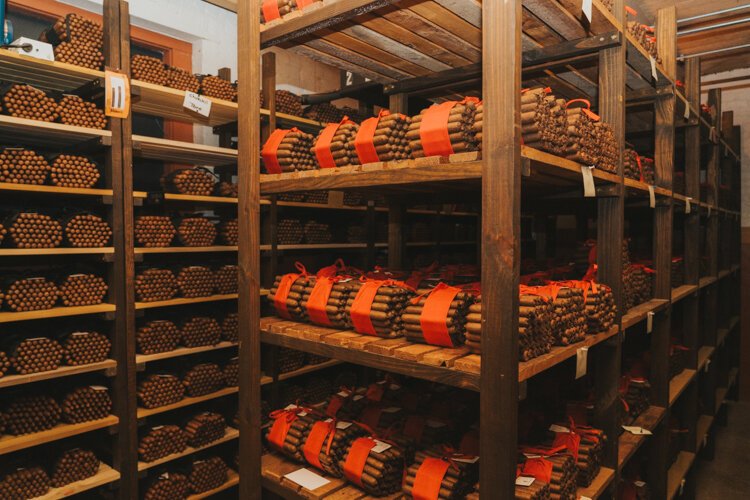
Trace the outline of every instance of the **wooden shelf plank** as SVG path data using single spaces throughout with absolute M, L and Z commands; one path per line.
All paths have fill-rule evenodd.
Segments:
M 438 242 L 434 241 L 414 242 L 406 242 L 406 247 L 415 247 L 434 246 L 438 245 L 445 246 L 451 246 L 474 245 L 478 244 L 476 240 L 469 240 L 467 241 L 444 241 Z
M 137 419 L 142 419 L 154 415 L 193 405 L 229 395 L 238 393 L 239 389 L 238 387 L 227 387 L 215 392 L 203 396 L 195 397 L 184 397 L 181 401 L 168 405 L 150 409 L 139 407 L 137 410 Z
M 113 196 L 113 191 L 110 189 L 94 189 L 72 188 L 67 188 L 54 186 L 38 185 L 17 184 L 9 183 L 0 183 L 0 191 L 49 194 L 73 196 L 94 196 L 98 197 L 109 196 Z M 0 120 L 2 119 L 2 115 L 0 115 Z
M 718 279 L 720 280 L 727 277 L 732 274 L 732 270 L 730 269 L 723 269 L 725 270 L 720 270 L 718 273 Z
M 209 196 L 187 195 L 172 193 L 165 193 L 164 196 L 165 201 L 191 203 L 232 204 L 237 204 L 239 199 L 231 197 Z M 134 191 L 133 196 L 136 199 L 143 199 L 147 198 L 147 192 L 141 191 Z
M 626 177 L 622 181 L 629 192 L 637 194 L 641 196 L 649 196 L 649 184 Z M 672 197 L 674 193 L 670 190 L 659 186 L 654 186 L 654 192 L 656 196 Z
M 173 247 L 147 248 L 143 247 L 134 249 L 134 254 L 164 254 L 187 253 L 208 253 L 231 252 L 239 251 L 237 246 L 210 246 L 208 247 Z
M 698 371 L 702 370 L 713 353 L 715 349 L 713 346 L 701 346 L 698 351 L 698 362 L 697 369 Z
M 93 431 L 110 427 L 116 425 L 119 421 L 118 417 L 111 415 L 102 419 L 76 424 L 59 424 L 48 430 L 35 433 L 17 436 L 7 435 L 0 437 L 0 455 L 2 455 L 42 444 Z
M 327 368 L 339 365 L 343 362 L 336 360 L 330 360 L 325 362 L 317 364 L 304 366 L 304 367 L 290 372 L 279 374 L 278 380 L 281 381 L 287 380 L 307 374 L 326 369 Z M 263 376 L 261 379 L 261 385 L 267 385 L 273 383 L 273 378 L 270 376 Z
M 101 304 L 97 305 L 73 307 L 57 307 L 50 309 L 37 311 L 19 312 L 0 312 L 0 323 L 4 323 L 54 318 L 105 313 L 114 312 L 117 308 L 112 304 Z
M 97 473 L 93 476 L 58 488 L 52 488 L 44 495 L 36 498 L 33 500 L 55 500 L 70 497 L 101 486 L 107 484 L 120 480 L 120 473 L 108 465 L 102 462 Z
M 47 61 L 21 54 L 5 49 L 0 49 L 0 72 L 3 76 L 3 81 L 14 83 L 23 83 L 39 87 L 44 90 L 67 91 L 76 89 L 90 82 L 104 77 L 104 72 L 65 63 Z
M 714 417 L 709 415 L 699 415 L 696 425 L 696 442 L 695 449 L 697 454 L 703 447 L 704 443 L 714 419 Z
M 163 301 L 147 302 L 135 302 L 135 309 L 139 310 L 166 307 L 170 307 L 193 304 L 231 300 L 235 300 L 238 298 L 238 294 L 227 294 L 223 295 L 214 295 L 205 297 L 191 298 L 177 298 Z
M 103 146 L 111 143 L 111 133 L 107 130 L 94 129 L 55 123 L 13 117 L 5 115 L 0 115 L 0 136 L 5 144 L 22 144 L 32 147 L 40 147 L 52 149 L 57 149 L 75 145 L 90 141 L 98 141 Z
M 646 319 L 649 312 L 653 312 L 655 313 L 667 307 L 670 301 L 662 299 L 653 299 L 649 301 L 638 305 L 632 308 L 625 313 L 622 318 L 622 325 L 623 329 L 627 329 L 640 322 Z
M 214 489 L 201 493 L 188 496 L 186 500 L 200 500 L 204 499 L 209 498 L 219 493 L 235 486 L 239 484 L 239 475 L 233 470 L 229 468 L 227 476 L 227 482 L 220 486 Z
M 590 486 L 583 488 L 578 488 L 577 497 L 579 498 L 583 496 L 587 497 L 593 500 L 595 500 L 603 495 L 614 479 L 615 475 L 615 471 L 613 469 L 602 467 L 598 475 L 595 477 Z
M 88 373 L 107 370 L 115 368 L 118 364 L 113 360 L 106 360 L 101 362 L 78 366 L 64 366 L 55 370 L 23 375 L 8 375 L 0 378 L 0 388 L 4 388 L 36 382 L 44 380 L 55 379 L 84 373 Z
M 729 391 L 729 386 L 725 387 L 720 387 L 716 389 L 715 394 L 716 399 L 715 404 L 715 413 L 718 413 L 724 403 L 726 398 Z
M 134 154 L 143 158 L 180 163 L 192 164 L 206 166 L 219 166 L 232 164 L 237 162 L 237 150 L 233 149 L 152 137 L 136 135 L 132 136 Z
M 31 249 L 7 248 L 0 249 L 0 257 L 23 256 L 40 256 L 63 255 L 114 255 L 114 247 L 100 247 L 98 248 L 53 248 Z
M 706 276 L 699 279 L 699 288 L 704 288 L 713 284 L 717 281 L 717 277 L 713 276 Z
M 648 436 L 642 435 L 635 435 L 626 431 L 621 434 L 619 438 L 618 449 L 618 469 L 621 469 L 636 452 Z M 652 406 L 646 410 L 630 425 L 644 428 L 653 432 L 663 418 L 666 412 L 665 408 Z
M 642 45 L 628 32 L 626 32 L 627 46 L 627 59 L 628 65 L 632 68 L 648 83 L 652 83 L 652 72 L 650 59 L 650 55 Z M 667 85 L 673 83 L 672 79 L 667 75 L 663 66 L 657 62 L 655 64 L 659 81 L 653 82 L 658 86 Z
M 151 362 L 178 357 L 186 356 L 194 354 L 201 353 L 238 346 L 238 343 L 224 341 L 215 345 L 190 348 L 182 347 L 170 351 L 148 355 L 140 354 L 136 354 L 135 361 L 137 365 L 144 365 Z
M 312 250 L 335 249 L 367 249 L 367 243 L 327 243 L 325 244 L 293 244 L 277 245 L 277 249 L 281 251 L 286 250 Z M 261 251 L 271 251 L 272 246 L 268 244 L 260 245 Z
M 151 462 L 138 461 L 138 471 L 144 471 L 162 464 L 205 450 L 233 440 L 239 438 L 239 432 L 237 429 L 227 426 L 225 434 L 223 437 L 204 446 L 194 448 L 189 446 L 183 451 L 179 453 L 174 453 Z
M 676 460 L 669 469 L 668 474 L 667 500 L 672 500 L 678 493 L 682 480 L 685 479 L 688 472 L 695 458 L 695 454 L 681 450 Z
M 219 126 L 237 121 L 238 107 L 237 103 L 208 97 L 212 101 L 210 116 L 207 118 L 187 110 L 183 105 L 186 92 L 138 80 L 131 80 L 131 88 L 139 93 L 139 98 L 134 100 L 132 107 L 133 112 L 184 122 L 193 123 L 210 126 Z
M 698 290 L 698 285 L 684 285 L 672 289 L 671 296 L 671 300 L 673 304 L 687 297 Z
M 685 369 L 685 370 L 671 379 L 669 387 L 669 403 L 670 407 L 673 406 L 676 401 L 692 381 L 696 374 L 696 370 L 690 369 Z

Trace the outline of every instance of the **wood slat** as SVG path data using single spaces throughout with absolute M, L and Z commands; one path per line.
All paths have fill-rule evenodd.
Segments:
M 35 498 L 34 500 L 54 500 L 71 497 L 106 484 L 118 481 L 120 477 L 120 473 L 108 465 L 102 462 L 97 473 L 93 476 L 87 478 L 58 488 L 52 488 L 44 495 Z
M 101 145 L 109 144 L 111 136 L 109 131 L 74 126 L 13 117 L 0 114 L 0 135 L 4 144 L 23 144 L 32 147 L 42 147 L 52 149 L 64 148 L 90 141 L 98 141 Z
M 50 429 L 35 433 L 18 436 L 7 435 L 0 437 L 0 455 L 6 454 L 20 450 L 63 439 L 69 437 L 110 427 L 116 425 L 119 421 L 118 417 L 112 415 L 102 419 L 74 424 L 67 424 L 61 423 Z

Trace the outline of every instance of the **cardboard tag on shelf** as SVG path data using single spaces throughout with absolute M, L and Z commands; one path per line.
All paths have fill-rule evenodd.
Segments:
M 577 349 L 576 356 L 576 374 L 575 379 L 579 379 L 584 376 L 587 372 L 587 361 L 588 347 L 581 347 Z
M 689 120 L 690 116 L 690 108 L 688 100 L 685 98 L 680 94 L 680 96 L 682 99 L 685 105 L 685 110 L 683 116 L 685 120 Z
M 658 75 L 655 58 L 652 55 L 648 58 L 650 59 L 650 63 L 652 76 L 655 81 L 658 81 Z
M 690 214 L 691 212 L 691 202 L 692 198 L 688 197 L 685 201 L 685 214 Z
M 376 445 L 370 450 L 376 453 L 381 453 L 391 448 L 393 446 L 388 443 L 375 439 Z
M 648 430 L 641 427 L 635 426 L 622 426 L 623 429 L 628 432 L 635 435 L 652 435 L 652 432 Z
M 285 475 L 284 477 L 308 490 L 313 491 L 329 483 L 330 481 L 322 476 L 306 468 L 303 468 Z
M 340 430 L 344 430 L 353 425 L 352 422 L 338 421 L 336 424 L 336 429 Z
M 466 458 L 451 457 L 451 460 L 455 461 L 469 464 L 473 464 L 477 462 L 479 459 L 478 455 L 474 457 L 464 457 Z
M 534 477 L 524 476 L 519 476 L 516 478 L 515 485 L 518 486 L 529 486 L 534 483 L 535 479 Z
M 593 22 L 592 15 L 592 0 L 582 0 L 582 11 L 585 17 L 588 19 L 589 23 Z
M 649 311 L 648 313 L 647 311 L 646 324 L 646 329 L 648 334 L 652 333 L 653 329 L 653 325 L 654 313 L 653 311 Z
M 9 51 L 17 53 L 22 55 L 52 62 L 55 60 L 54 51 L 52 44 L 25 37 L 21 37 L 17 39 L 10 45 L 6 47 Z
M 105 115 L 115 118 L 126 119 L 129 115 L 131 100 L 130 87 L 130 83 L 127 75 L 109 70 L 105 70 Z
M 211 100 L 192 92 L 186 91 L 183 103 L 183 107 L 191 111 L 207 118 L 209 117 L 212 104 Z
M 641 488 L 645 486 L 647 484 L 643 481 L 634 481 L 634 483 L 633 483 L 636 487 Z
M 655 192 L 655 188 L 652 184 L 648 186 L 649 194 L 649 204 L 650 208 L 655 208 L 656 206 Z
M 584 197 L 596 197 L 596 189 L 594 180 L 593 175 L 593 170 L 594 166 L 588 166 L 582 165 L 581 168 L 583 183 Z

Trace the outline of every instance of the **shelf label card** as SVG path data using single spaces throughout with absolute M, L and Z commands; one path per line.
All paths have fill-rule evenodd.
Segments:
M 655 81 L 658 81 L 658 75 L 655 58 L 652 56 L 649 57 L 650 61 L 651 69 L 652 76 Z
M 596 197 L 596 189 L 594 180 L 593 175 L 593 170 L 594 166 L 588 166 L 582 165 L 581 168 L 583 183 L 584 197 Z
M 690 116 L 690 108 L 688 100 L 682 94 L 678 94 L 683 101 L 685 105 L 685 110 L 683 115 L 685 120 L 689 120 Z
M 688 197 L 685 201 L 685 214 L 690 214 L 691 212 L 691 202 L 692 198 Z
M 392 446 L 391 444 L 375 439 L 376 445 L 370 450 L 373 452 L 377 453 L 381 453 L 391 448 Z
M 303 468 L 285 475 L 284 477 L 308 490 L 313 491 L 329 483 L 329 480 L 310 470 L 305 468 Z
M 707 215 L 710 219 L 711 215 L 711 205 L 708 205 L 707 208 L 708 213 Z
M 576 358 L 576 374 L 575 379 L 579 379 L 584 376 L 587 372 L 587 361 L 588 347 L 581 347 L 577 349 Z
M 649 204 L 650 208 L 655 208 L 656 206 L 655 192 L 655 188 L 652 184 L 648 186 L 649 194 Z
M 582 0 L 582 11 L 586 18 L 588 19 L 589 23 L 593 22 L 592 13 L 592 0 Z
M 647 314 L 646 321 L 647 319 L 646 325 L 646 329 L 648 334 L 652 333 L 653 329 L 653 325 L 654 313 L 653 311 L 648 311 Z
M 652 432 L 648 430 L 641 427 L 635 426 L 622 426 L 623 429 L 628 432 L 635 435 L 652 435 Z
M 186 91 L 184 100 L 183 107 L 191 111 L 207 118 L 210 116 L 212 102 L 211 100 L 196 93 Z
M 516 478 L 515 485 L 518 486 L 529 486 L 534 483 L 535 479 L 534 477 L 524 476 L 520 476 Z
M 55 61 L 53 46 L 49 43 L 43 42 L 25 37 L 21 37 L 17 39 L 10 45 L 6 47 L 9 51 L 42 60 L 53 62 Z
M 130 83 L 127 75 L 109 70 L 105 70 L 105 114 L 111 117 L 124 119 L 129 116 L 131 100 L 130 87 Z
M 473 464 L 479 461 L 479 457 L 477 456 L 473 456 L 475 457 L 467 457 L 461 458 L 455 457 L 451 457 L 451 460 L 458 462 L 470 464 Z
M 645 486 L 646 484 L 646 482 L 642 481 L 634 481 L 634 483 L 633 483 L 636 487 L 641 488 Z

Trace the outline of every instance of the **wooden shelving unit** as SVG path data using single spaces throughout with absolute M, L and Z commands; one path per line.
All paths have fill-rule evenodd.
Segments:
M 78 435 L 98 430 L 112 427 L 118 424 L 119 420 L 116 416 L 111 415 L 102 419 L 76 424 L 59 424 L 48 430 L 35 433 L 18 436 L 14 436 L 6 435 L 0 438 L 0 455 L 4 455 L 13 452 Z
M 223 437 L 204 446 L 196 448 L 188 446 L 183 452 L 172 454 L 151 462 L 146 462 L 138 461 L 138 471 L 144 471 L 149 469 L 199 452 L 219 445 L 233 440 L 237 439 L 239 435 L 239 430 L 229 427 L 228 427 L 224 436 Z
M 48 371 L 25 375 L 8 375 L 0 378 L 0 388 L 10 387 L 32 383 L 40 381 L 54 379 L 87 373 L 100 372 L 114 373 L 117 365 L 116 361 L 112 360 L 107 360 L 101 362 L 77 366 L 63 366 L 55 370 Z
M 34 500 L 55 500 L 69 497 L 80 494 L 95 488 L 120 480 L 120 473 L 105 463 L 100 463 L 99 470 L 95 475 L 80 481 L 69 484 L 62 487 L 50 489 L 46 494 Z
M 213 295 L 205 297 L 189 298 L 177 298 L 163 301 L 145 302 L 135 302 L 135 310 L 141 310 L 157 308 L 180 306 L 213 302 L 218 302 L 230 300 L 236 300 L 239 296 L 236 294 L 225 294 L 223 295 Z
M 233 469 L 229 469 L 227 476 L 227 482 L 220 486 L 214 489 L 198 494 L 191 495 L 187 497 L 187 500 L 200 500 L 212 497 L 239 484 L 239 476 Z
M 195 397 L 186 397 L 179 401 L 172 404 L 154 408 L 137 408 L 137 418 L 138 420 L 162 413 L 189 406 L 219 398 L 237 393 L 239 389 L 236 387 L 228 387 L 206 395 Z

